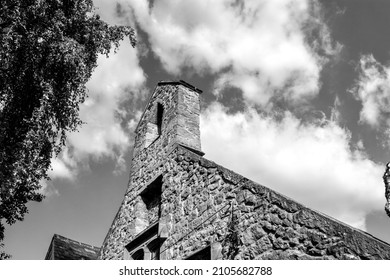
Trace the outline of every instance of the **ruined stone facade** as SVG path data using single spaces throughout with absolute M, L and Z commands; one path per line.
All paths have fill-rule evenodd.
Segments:
M 105 239 L 99 254 L 99 259 L 310 259 L 390 259 L 390 245 L 362 231 L 358 230 L 308 208 L 268 188 L 258 184 L 219 165 L 204 158 L 201 149 L 199 125 L 200 106 L 199 97 L 201 91 L 184 82 L 160 82 L 152 95 L 136 130 L 136 136 L 129 183 L 124 199 Z

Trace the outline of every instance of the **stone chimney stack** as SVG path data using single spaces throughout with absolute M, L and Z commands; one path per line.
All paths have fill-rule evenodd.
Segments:
M 133 154 L 132 173 L 139 169 L 138 163 L 138 159 L 143 151 L 145 152 L 151 148 L 153 151 L 160 150 L 159 155 L 165 154 L 175 145 L 181 145 L 200 155 L 204 155 L 201 148 L 199 120 L 200 116 L 200 104 L 199 95 L 202 91 L 181 80 L 180 81 L 166 82 L 165 81 L 159 82 L 148 102 L 141 118 L 135 132 L 136 136 Z

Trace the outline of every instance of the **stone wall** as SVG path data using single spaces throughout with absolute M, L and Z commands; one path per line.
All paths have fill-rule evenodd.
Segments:
M 185 259 L 198 250 L 210 245 L 218 244 L 221 252 L 218 258 L 225 259 L 390 259 L 390 246 L 366 233 L 351 227 L 308 208 L 263 186 L 259 185 L 180 146 L 176 146 L 165 160 L 159 171 L 150 176 L 150 181 L 162 173 L 163 183 L 160 220 L 168 234 L 161 248 L 161 252 L 165 259 Z M 132 194 L 136 197 L 126 196 L 113 231 L 126 232 L 123 236 L 119 235 L 110 248 L 105 243 L 100 257 L 104 259 L 123 259 L 123 249 L 117 249 L 130 241 L 148 225 L 144 224 L 136 230 L 135 219 L 148 211 L 139 206 L 136 193 Z M 145 163 L 144 168 L 150 170 L 149 165 Z M 124 228 L 133 228 L 127 233 Z M 143 189 L 142 183 L 137 189 Z
M 290 199 L 186 150 L 178 146 L 176 151 L 170 155 L 166 168 L 165 178 L 169 183 L 165 196 L 162 219 L 166 219 L 169 229 L 169 237 L 165 243 L 167 252 L 166 259 L 181 259 L 187 257 L 207 244 L 220 243 L 222 248 L 222 259 L 247 259 L 390 259 L 390 245 L 370 235 L 310 209 Z M 172 201 L 167 201 L 170 196 Z

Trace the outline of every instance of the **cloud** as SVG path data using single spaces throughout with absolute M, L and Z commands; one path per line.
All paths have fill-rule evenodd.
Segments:
M 46 199 L 50 198 L 51 197 L 59 196 L 60 194 L 58 190 L 56 189 L 51 181 L 42 180 L 40 183 L 41 187 L 38 192 L 43 195 L 44 195 Z
M 132 132 L 128 128 L 126 124 L 134 115 L 131 110 L 135 103 L 141 99 L 145 98 L 145 85 L 146 77 L 142 69 L 139 65 L 138 54 L 137 49 L 133 49 L 128 42 L 123 42 L 116 54 L 112 53 L 108 59 L 102 55 L 98 57 L 98 65 L 87 85 L 88 93 L 88 97 L 84 103 L 80 106 L 80 117 L 84 123 L 77 132 L 69 133 L 67 141 L 67 149 L 57 158 L 53 158 L 51 166 L 53 170 L 50 173 L 51 178 L 61 178 L 73 180 L 77 174 L 77 169 L 88 164 L 91 159 L 96 161 L 105 158 L 115 159 L 117 163 L 117 169 L 122 170 L 125 163 L 124 158 L 124 153 L 128 150 L 130 143 L 129 137 Z M 125 109 L 123 106 L 126 102 L 134 103 Z
M 216 1 L 155 1 L 151 10 L 147 1 L 129 0 L 121 0 L 122 7 L 127 7 L 129 20 L 137 23 L 148 35 L 152 50 L 161 61 L 166 70 L 177 76 L 185 67 L 190 67 L 201 74 L 218 74 L 219 78 L 215 85 L 215 92 L 219 93 L 226 87 L 236 87 L 242 90 L 246 99 L 264 106 L 268 105 L 273 97 L 282 98 L 296 103 L 316 95 L 320 87 L 319 76 L 327 55 L 333 55 L 340 49 L 340 45 L 332 43 L 329 30 L 321 19 L 319 4 L 315 1 L 290 0 Z M 311 34 L 317 33 L 315 40 Z
M 143 88 L 146 78 L 143 70 L 139 67 L 139 63 L 136 49 L 131 48 L 130 44 L 122 43 L 118 52 L 108 58 L 100 56 L 98 60 L 98 65 L 91 79 L 87 84 L 89 95 L 85 103 L 81 105 L 80 112 L 81 119 L 86 122 L 77 133 L 72 133 L 68 139 L 71 146 L 74 157 L 81 159 L 87 157 L 98 158 L 104 156 L 113 157 L 117 154 L 120 154 L 129 147 L 129 132 L 122 123 L 127 115 L 127 111 L 120 107 L 126 101 L 131 98 L 134 101 L 139 98 L 143 98 Z
M 351 138 L 349 131 L 342 128 L 335 122 L 324 120 L 320 123 L 303 123 L 287 111 L 277 122 L 273 116 L 259 115 L 256 110 L 250 108 L 243 112 L 228 114 L 226 108 L 214 103 L 202 115 L 201 124 L 202 148 L 208 158 L 260 183 L 288 196 L 314 209 L 318 210 L 354 226 L 365 229 L 365 216 L 373 210 L 382 210 L 384 204 L 382 179 L 383 167 L 368 159 L 364 152 L 352 149 L 350 144 Z
M 115 173 L 123 171 L 126 163 L 124 157 L 129 148 L 131 132 L 127 124 L 133 122 L 139 113 L 136 107 L 140 101 L 145 98 L 146 91 L 145 86 L 146 76 L 139 64 L 139 56 L 145 51 L 138 48 L 132 48 L 128 40 L 124 40 L 115 54 L 113 50 L 108 58 L 104 55 L 99 55 L 97 63 L 98 65 L 87 84 L 88 96 L 85 101 L 80 107 L 80 118 L 84 123 L 77 132 L 73 132 L 68 135 L 66 147 L 58 157 L 53 157 L 49 174 L 52 179 L 65 179 L 74 181 L 81 168 L 88 168 L 90 160 L 97 161 L 108 158 L 116 161 Z M 118 17 L 115 2 L 103 0 L 93 0 L 97 8 L 96 12 L 109 24 L 126 24 L 123 18 Z M 49 190 L 51 182 L 43 182 L 43 190 Z
M 48 173 L 51 179 L 64 179 L 73 180 L 77 174 L 77 163 L 72 157 L 69 152 L 69 148 L 65 147 L 59 156 L 52 159 L 51 162 L 51 168 Z
M 355 97 L 362 102 L 362 109 L 360 113 L 360 122 L 365 123 L 375 128 L 379 128 L 382 125 L 389 127 L 390 125 L 388 118 L 390 111 L 390 68 L 383 65 L 376 61 L 373 55 L 362 55 L 359 62 L 359 77 L 355 85 L 351 90 Z
M 122 25 L 124 24 L 123 19 L 117 15 L 117 11 L 116 7 L 117 7 L 116 1 L 106 0 L 93 0 L 93 3 L 96 9 L 96 13 L 101 17 L 101 19 L 111 24 L 116 25 Z
M 333 106 L 331 109 L 331 114 L 330 119 L 331 121 L 339 124 L 340 123 L 342 119 L 341 114 L 341 102 L 338 96 L 337 95 L 334 101 Z

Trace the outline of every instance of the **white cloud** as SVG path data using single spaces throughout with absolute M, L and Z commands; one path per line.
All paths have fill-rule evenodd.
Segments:
M 360 121 L 368 124 L 373 127 L 378 128 L 381 124 L 385 124 L 388 128 L 390 124 L 388 118 L 390 111 L 390 68 L 383 65 L 376 61 L 373 55 L 362 55 L 359 64 L 359 77 L 354 88 L 351 90 L 356 98 L 362 102 L 362 109 L 360 113 Z
M 146 77 L 139 65 L 138 54 L 137 49 L 133 49 L 128 42 L 123 42 L 116 54 L 112 53 L 108 59 L 102 55 L 98 57 L 98 66 L 92 76 L 91 80 L 87 83 L 88 95 L 87 99 L 80 107 L 80 117 L 84 123 L 80 128 L 78 132 L 69 133 L 67 141 L 67 149 L 57 158 L 53 158 L 51 165 L 53 169 L 50 173 L 51 178 L 58 178 L 73 179 L 77 174 L 77 169 L 82 165 L 88 165 L 89 160 L 99 160 L 103 158 L 111 158 L 116 160 L 118 170 L 123 169 L 124 159 L 124 153 L 128 150 L 130 143 L 129 137 L 131 132 L 126 125 L 129 117 L 129 108 L 122 109 L 122 104 L 130 99 L 133 103 L 140 99 L 144 98 L 145 91 L 144 88 Z M 71 158 L 73 162 L 71 165 L 67 159 Z
M 44 195 L 46 199 L 47 199 L 54 196 L 59 196 L 60 194 L 58 190 L 56 189 L 51 181 L 42 180 L 40 183 L 41 187 L 39 191 L 38 192 L 43 195 Z
M 79 132 L 70 134 L 68 139 L 71 146 L 73 155 L 77 158 L 91 157 L 98 158 L 104 156 L 112 157 L 121 153 L 129 147 L 129 132 L 122 123 L 127 112 L 120 108 L 122 103 L 130 98 L 134 99 L 141 98 L 143 93 L 142 88 L 146 79 L 145 75 L 139 65 L 137 54 L 137 50 L 132 48 L 129 43 L 122 43 L 119 51 L 108 58 L 100 56 L 98 60 L 98 65 L 91 79 L 87 84 L 89 95 L 85 103 L 81 105 L 80 112 L 81 119 L 86 123 L 81 128 Z
M 357 227 L 364 229 L 366 215 L 373 210 L 382 210 L 384 204 L 382 179 L 383 167 L 368 159 L 364 153 L 359 150 L 352 150 L 350 146 L 350 133 L 331 121 L 324 121 L 319 124 L 304 124 L 287 111 L 279 122 L 270 116 L 262 116 L 252 109 L 231 115 L 221 105 L 213 104 L 204 113 L 201 120 L 201 126 L 202 144 L 206 157 L 279 192 L 291 197 L 304 204 Z
M 129 16 L 132 21 L 136 20 L 143 30 L 148 33 L 152 49 L 169 72 L 177 75 L 186 65 L 201 73 L 219 73 L 219 79 L 216 85 L 216 92 L 220 92 L 225 86 L 234 86 L 243 90 L 245 98 L 258 104 L 267 105 L 274 95 L 296 102 L 314 96 L 318 93 L 320 72 L 325 61 L 323 57 L 318 55 L 319 50 L 328 55 L 332 55 L 341 47 L 332 43 L 327 26 L 321 21 L 319 4 L 314 1 L 293 0 L 213 1 L 189 1 L 169 0 L 155 1 L 151 11 L 147 1 L 131 0 L 121 0 L 122 4 L 130 9 Z M 314 29 L 318 29 L 320 36 L 315 40 L 309 40 L 308 35 Z
M 51 179 L 64 179 L 73 180 L 77 174 L 77 169 L 76 171 L 77 163 L 72 157 L 69 152 L 69 148 L 65 147 L 59 156 L 57 157 L 52 158 L 51 163 L 51 168 L 48 173 Z
M 116 160 L 116 172 L 124 170 L 124 154 L 130 146 L 130 132 L 127 123 L 132 121 L 137 112 L 130 112 L 139 100 L 145 98 L 145 86 L 146 76 L 139 64 L 139 48 L 132 48 L 128 40 L 124 40 L 115 54 L 112 50 L 108 58 L 104 55 L 98 56 L 97 67 L 87 85 L 88 95 L 85 102 L 80 107 L 80 118 L 84 123 L 77 132 L 69 133 L 67 141 L 67 146 L 59 156 L 52 159 L 49 175 L 52 179 L 63 179 L 74 180 L 81 168 L 89 167 L 89 160 L 97 160 L 108 158 Z M 94 0 L 94 4 L 98 7 L 97 11 L 103 19 L 110 24 L 124 24 L 124 19 L 119 17 L 115 14 L 116 2 L 101 0 Z M 123 104 L 129 100 L 134 105 L 123 109 Z M 44 189 L 48 188 L 47 181 L 44 185 Z

